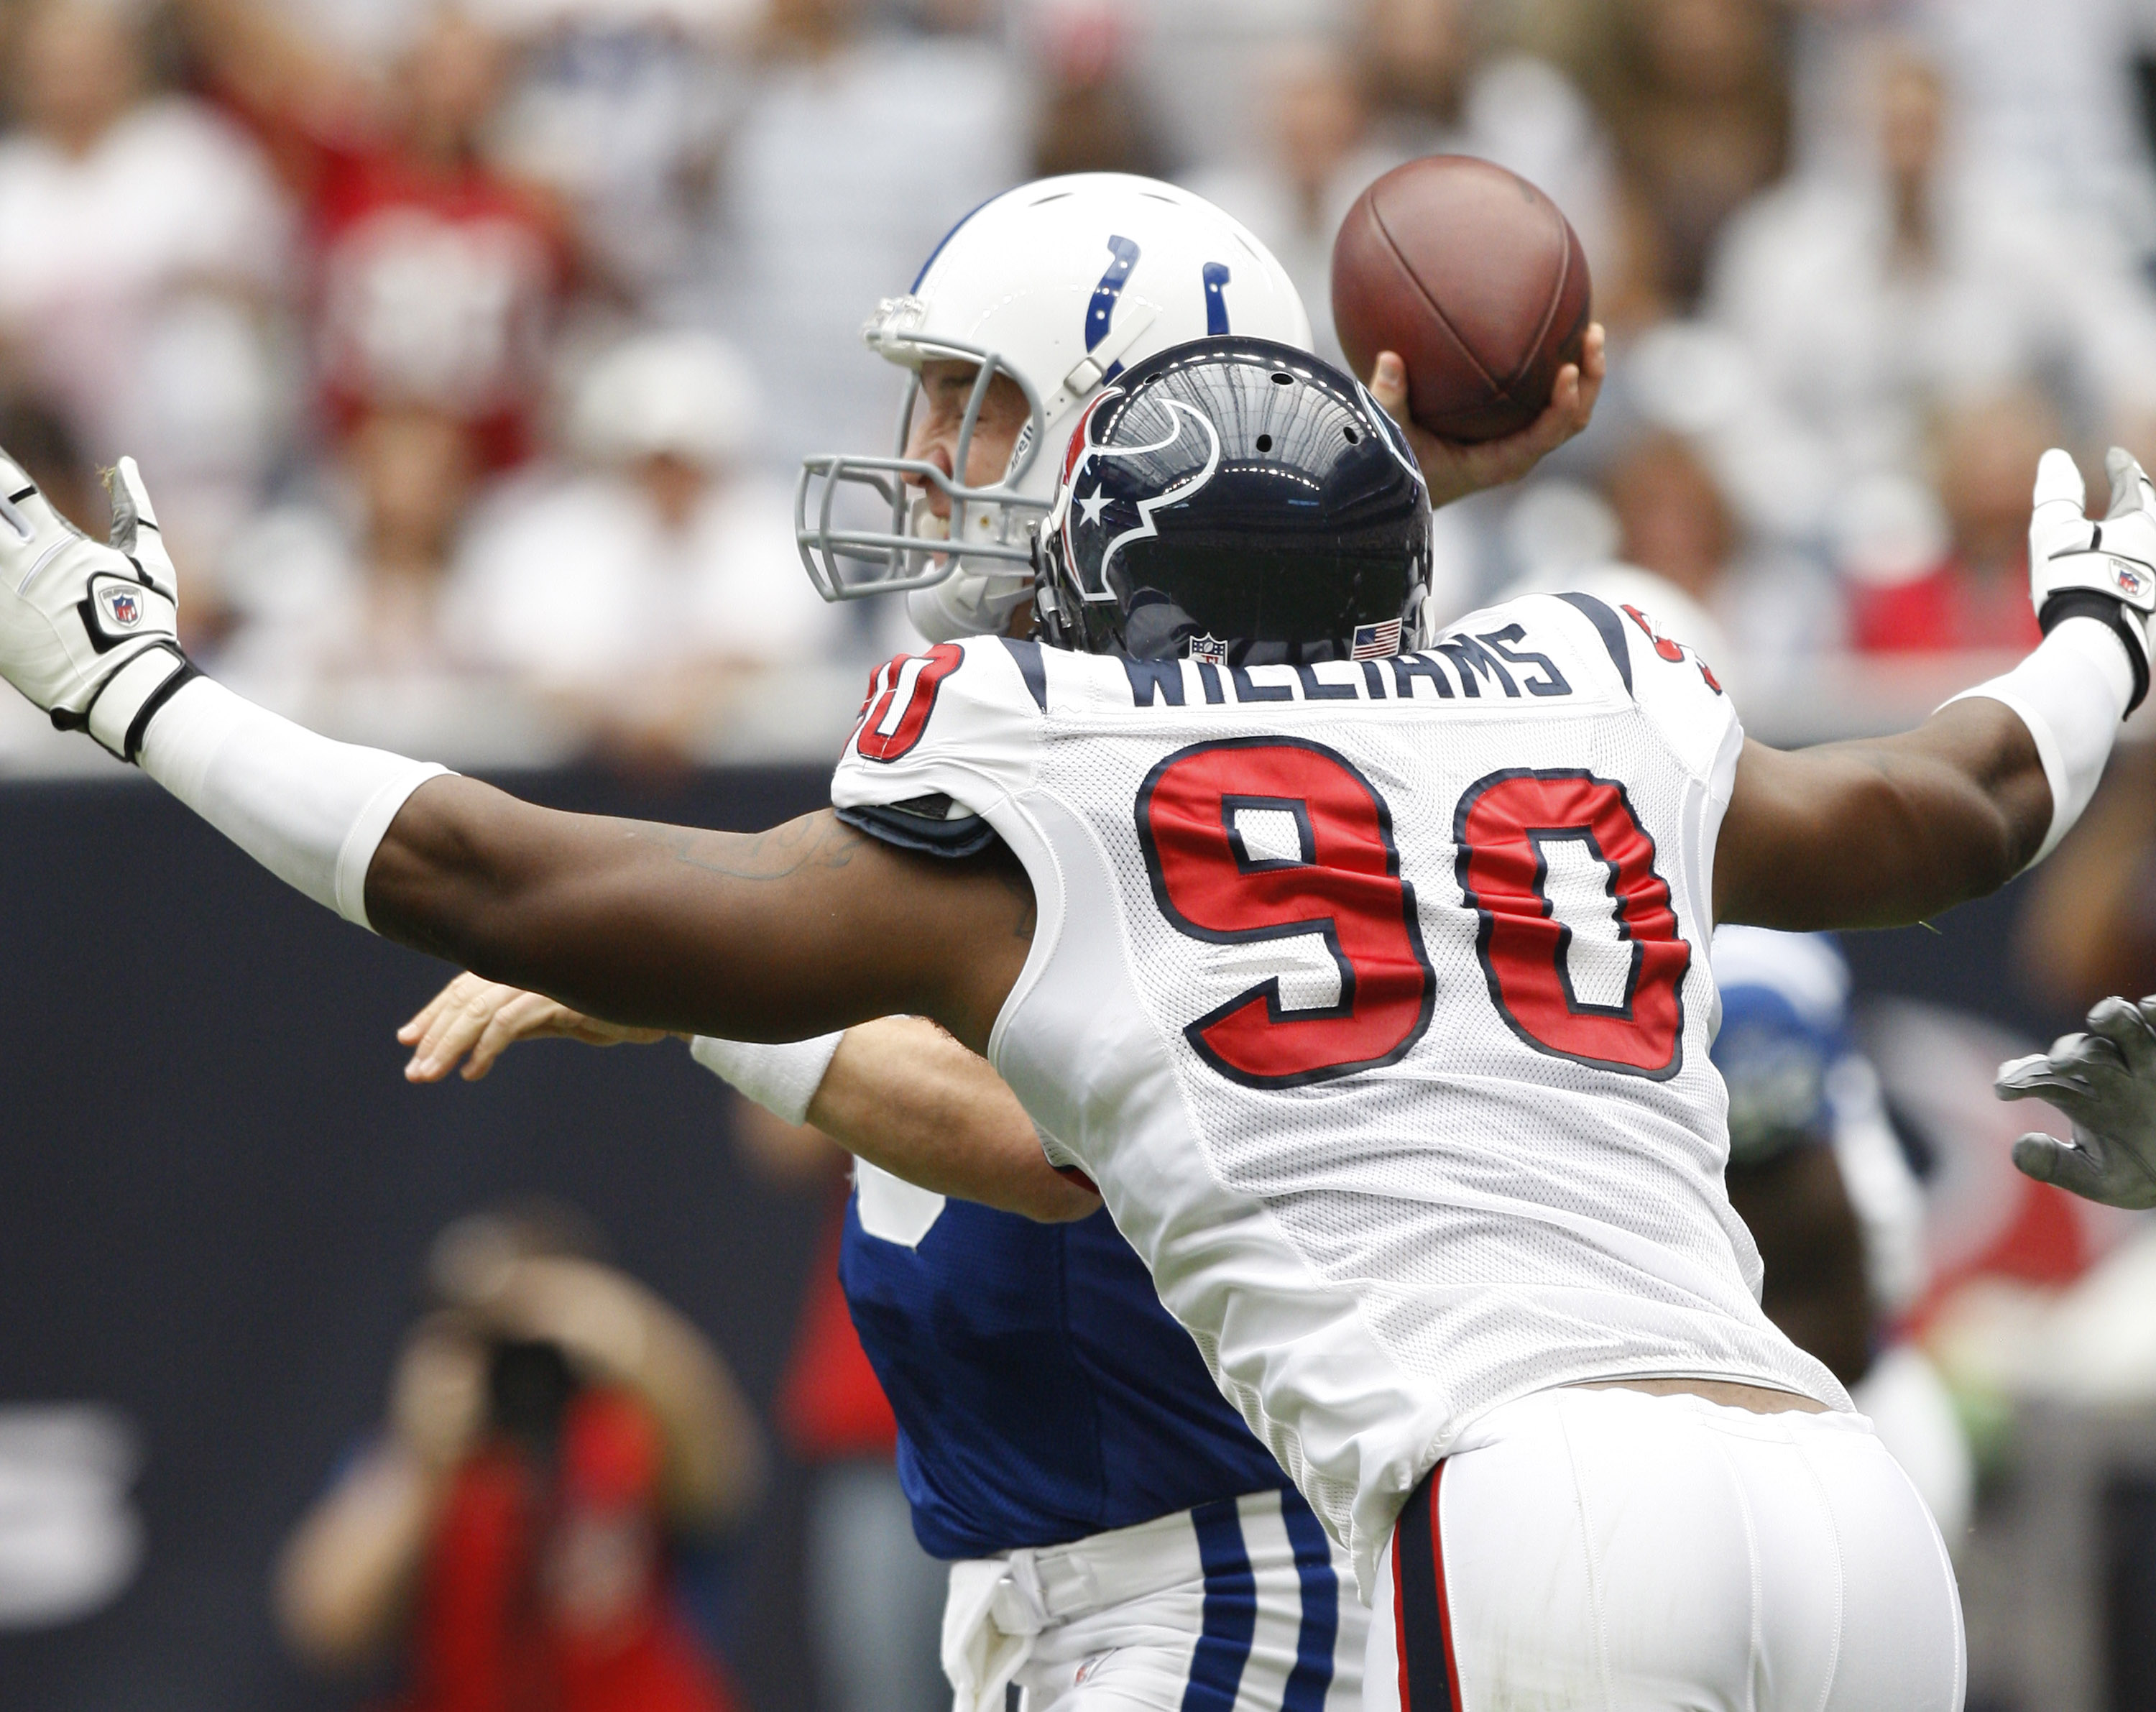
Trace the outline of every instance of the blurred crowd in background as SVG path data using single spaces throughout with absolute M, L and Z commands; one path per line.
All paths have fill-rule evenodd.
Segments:
M 105 526 L 100 466 L 137 456 L 184 577 L 182 627 L 194 657 L 249 696 L 328 732 L 478 768 L 598 760 L 636 770 L 778 758 L 827 764 L 856 707 L 862 668 L 911 641 L 899 610 L 822 603 L 793 544 L 793 477 L 805 454 L 889 450 L 904 382 L 857 334 L 968 209 L 1032 176 L 1109 169 L 1168 177 L 1218 202 L 1275 250 L 1301 289 L 1327 355 L 1332 234 L 1371 179 L 1419 153 L 1481 154 L 1541 184 L 1581 235 L 1610 338 L 1610 379 L 1594 427 L 1527 481 L 1440 514 L 1440 578 L 1455 610 L 1517 586 L 1645 573 L 1656 620 L 1714 661 L 1758 735 L 1791 742 L 1905 723 L 2033 643 L 2025 531 L 2037 455 L 2064 443 L 2098 481 L 2106 444 L 2156 454 L 2156 0 L 0 0 L 0 440 L 86 529 Z M 747 1504 L 762 1451 L 728 1376 L 680 1317 L 568 1245 L 477 1255 L 472 1231 L 445 1239 L 382 1435 L 334 1481 L 292 1540 L 278 1597 L 295 1650 L 328 1663 L 379 1646 L 422 1559 L 470 1567 L 470 1598 L 491 1598 L 489 1471 L 536 1435 L 562 1474 L 542 1557 L 561 1624 L 643 1622 L 654 1671 L 677 1656 L 654 1539 L 716 1531 Z M 1792 1137 L 1836 1145 L 1850 1203 L 1833 1198 L 1851 1375 L 1920 1341 L 1958 1396 L 1922 1380 L 1913 1407 L 1937 1433 L 1935 1504 L 1955 1536 L 1987 1458 L 1984 1398 L 2156 1399 L 2155 1248 L 2145 1231 L 2025 1185 L 2005 1163 L 2022 1118 L 1989 1102 L 1989 1068 L 2025 1043 L 1933 1006 L 1887 1004 L 1851 1022 L 1845 974 L 1820 949 L 1776 991 L 1777 1034 L 1732 1085 L 1775 1118 L 1747 1170 L 1784 1193 Z M 2024 975 L 2041 1009 L 2156 985 L 2156 747 L 2123 749 L 2112 784 L 2020 912 Z M 824 1263 L 780 1411 L 781 1438 L 856 1521 L 808 1556 L 858 1583 L 863 1540 L 904 1537 L 888 1470 L 892 1430 Z M 825 1702 L 852 1712 L 937 1704 L 932 1653 L 908 1684 L 880 1634 L 827 1637 Z M 2030 1557 L 1964 1560 L 1979 1680 L 2060 1647 L 1999 1626 Z M 0 704 L 0 773 L 109 769 L 11 698 Z M 733 1689 L 688 1665 L 635 1704 L 728 1705 Z M 831 1153 L 804 1142 L 813 1193 L 831 1190 Z M 697 1432 L 726 1454 L 699 1471 L 681 1460 Z M 449 1647 L 421 1615 L 407 1647 Z M 1789 1252 L 1821 1252 L 1797 1218 Z
M 1527 483 L 1447 511 L 1440 528 L 1446 584 L 1457 604 L 1617 558 L 1676 585 L 1661 619 L 1731 669 L 1755 729 L 1803 737 L 1897 715 L 1974 667 L 1851 674 L 1849 660 L 2018 649 L 2034 637 L 2021 565 L 2029 470 L 2046 443 L 2156 449 L 2156 174 L 2149 140 L 2156 7 L 2139 0 L 11 0 L 0 28 L 0 434 L 86 527 L 103 520 L 95 470 L 127 451 L 143 463 L 187 578 L 182 620 L 196 656 L 254 696 L 327 729 L 472 763 L 552 763 L 593 752 L 638 764 L 827 753 L 863 664 L 907 640 L 895 614 L 823 608 L 797 568 L 789 489 L 803 454 L 888 445 L 901 383 L 856 337 L 877 299 L 903 290 L 943 230 L 985 197 L 1035 174 L 1104 168 L 1176 178 L 1240 216 L 1289 266 L 1328 348 L 1331 237 L 1355 194 L 1392 163 L 1437 150 L 1489 156 L 1545 187 L 1581 233 L 1612 342 L 1612 384 L 1595 428 Z M 13 708 L 0 726 L 0 764 L 20 770 L 80 763 Z

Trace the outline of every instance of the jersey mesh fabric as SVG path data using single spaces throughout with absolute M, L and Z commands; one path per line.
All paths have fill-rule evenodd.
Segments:
M 1475 1416 L 1522 1393 L 1576 1380 L 1655 1374 L 1718 1376 L 1786 1387 L 1846 1408 L 1840 1386 L 1760 1313 L 1758 1253 L 1723 1191 L 1727 1095 L 1707 1054 L 1717 1012 L 1704 915 L 1714 839 L 1740 734 L 1727 704 L 1697 661 L 1606 609 L 1534 596 L 1462 620 L 1455 638 L 1507 640 L 1510 657 L 1544 662 L 1479 678 L 1432 655 L 1437 675 L 1254 668 L 1240 686 L 1180 665 L 1181 707 L 1120 661 L 1045 652 L 1034 661 L 972 643 L 908 756 L 872 766 L 850 751 L 834 782 L 834 801 L 901 800 L 932 784 L 992 820 L 1034 874 L 1045 936 L 1004 1012 L 991 1051 L 1059 1147 L 1091 1175 L 1223 1386 L 1333 1530 L 1368 1565 L 1401 1498 Z M 1435 995 L 1428 1026 L 1392 1062 L 1299 1086 L 1250 1085 L 1209 1062 L 1185 1031 L 1276 974 L 1285 1014 L 1336 999 L 1341 979 L 1317 933 L 1224 944 L 1193 936 L 1163 913 L 1137 825 L 1140 789 L 1163 761 L 1193 745 L 1252 737 L 1317 745 L 1353 768 L 1384 802 Z M 1455 813 L 1476 783 L 1520 769 L 1582 770 L 1623 789 L 1687 946 L 1675 1061 L 1650 1077 L 1538 1050 L 1500 1012 L 1460 872 Z M 1574 974 L 1622 950 L 1608 892 L 1568 909 Z M 1309 688 L 1361 684 L 1353 699 L 1308 699 Z M 1238 691 L 1277 686 L 1293 699 L 1245 702 Z

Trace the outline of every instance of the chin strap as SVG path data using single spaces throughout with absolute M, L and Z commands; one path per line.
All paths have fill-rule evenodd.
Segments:
M 1043 421 L 1050 423 L 1068 409 L 1077 407 L 1098 387 L 1111 380 L 1122 367 L 1121 358 L 1132 349 L 1158 318 L 1158 307 L 1151 304 L 1134 303 L 1124 309 L 1109 336 L 1092 349 L 1064 377 L 1057 391 L 1043 403 Z

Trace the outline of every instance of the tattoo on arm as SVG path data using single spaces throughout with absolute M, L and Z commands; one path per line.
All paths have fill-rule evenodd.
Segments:
M 783 881 L 813 869 L 838 870 L 849 866 L 871 840 L 825 810 L 754 835 L 725 834 L 657 823 L 629 823 L 628 836 L 659 845 L 680 863 L 731 879 L 759 882 Z M 1037 932 L 1038 902 L 1029 875 L 1016 856 L 999 843 L 981 859 L 1016 906 L 1011 928 L 1014 938 L 1030 944 Z
M 1001 849 L 957 861 L 896 850 L 842 823 L 829 809 L 753 835 L 542 810 L 473 780 L 449 778 L 413 794 L 375 853 L 367 882 L 370 918 L 386 935 L 495 979 L 546 995 L 584 1012 L 625 1024 L 755 1038 L 781 1022 L 797 1037 L 898 1010 L 931 1015 L 974 1051 L 984 1045 L 1036 933 L 1031 888 L 1018 861 Z
M 731 878 L 755 881 L 785 880 L 814 866 L 834 870 L 848 866 L 865 841 L 864 836 L 827 812 L 809 815 L 752 836 L 718 833 L 656 823 L 631 822 L 628 836 L 660 845 L 684 865 Z

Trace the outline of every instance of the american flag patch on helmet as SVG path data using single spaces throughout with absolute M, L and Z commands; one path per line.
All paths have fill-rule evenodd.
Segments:
M 1357 661 L 1395 655 L 1400 651 L 1402 620 L 1396 618 L 1381 623 L 1358 626 L 1353 632 L 1350 658 Z

